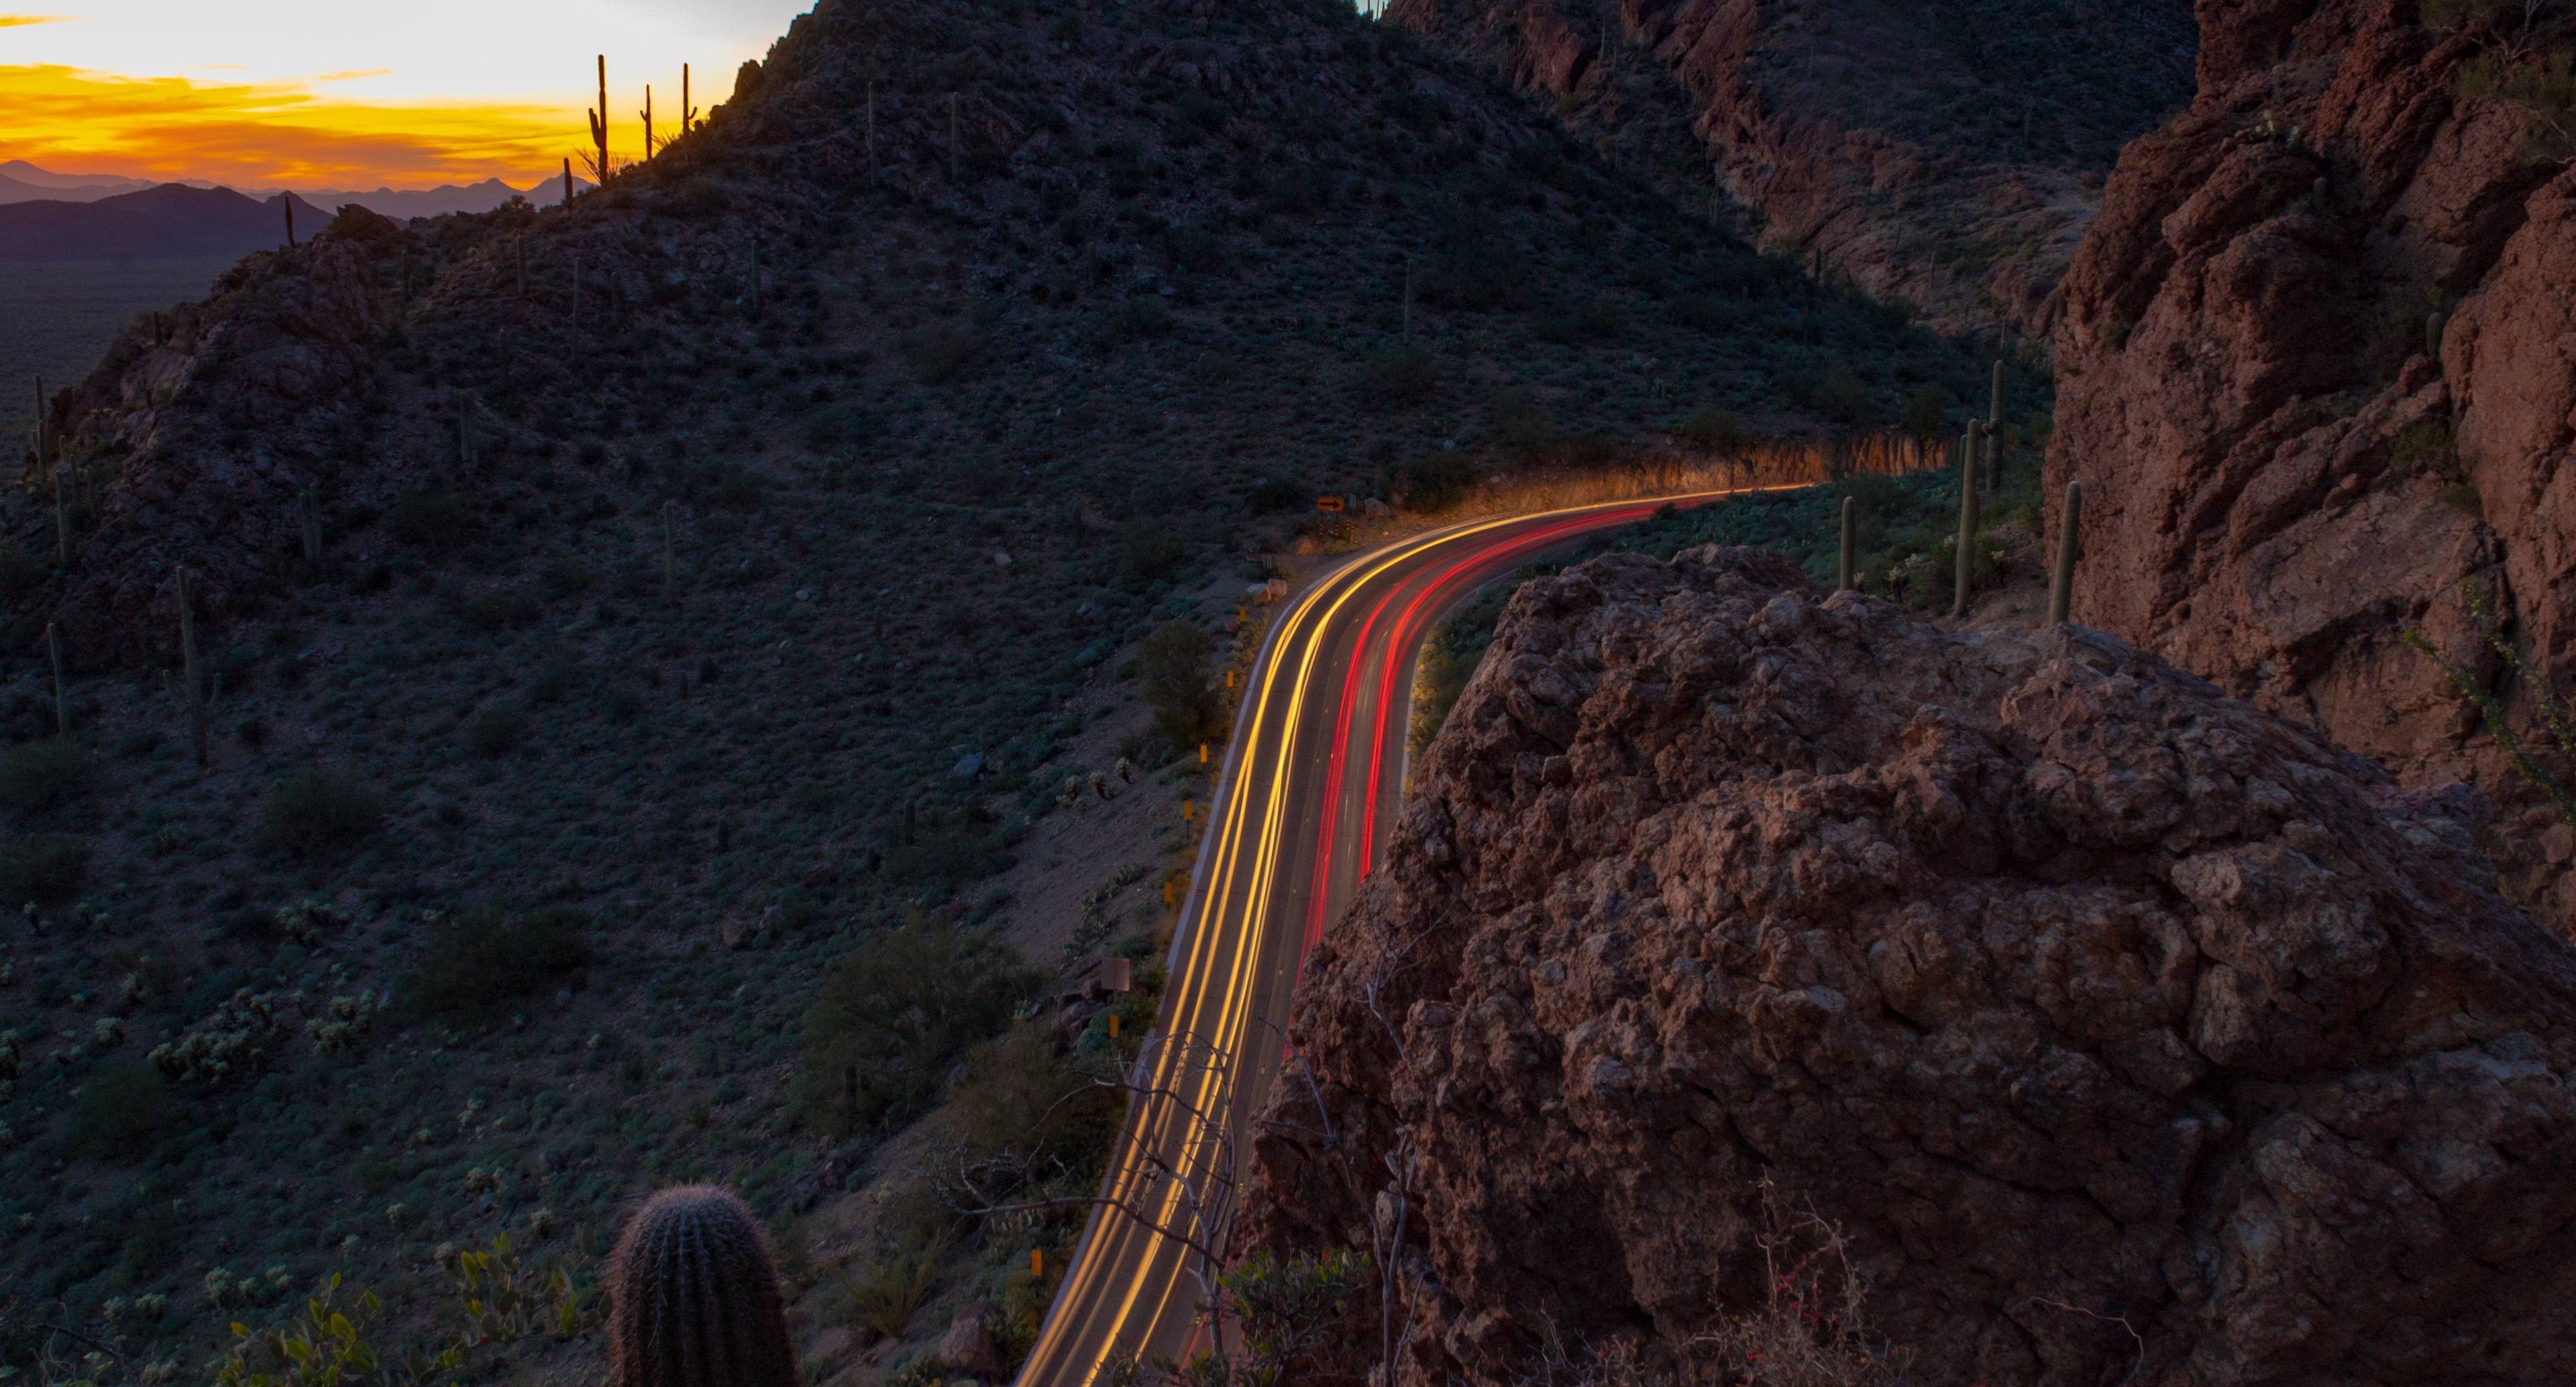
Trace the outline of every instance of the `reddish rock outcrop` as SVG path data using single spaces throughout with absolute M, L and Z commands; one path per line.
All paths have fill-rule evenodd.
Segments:
M 2492 35 L 2420 24 L 2414 4 L 2204 2 L 2198 98 L 2184 118 L 2133 143 L 2111 179 L 2104 208 L 2066 280 L 2050 490 L 2082 481 L 2087 570 L 2074 612 L 2390 766 L 2412 784 L 2471 777 L 2508 804 L 2523 799 L 2437 667 L 2401 643 L 2408 628 L 2422 629 L 2456 659 L 2495 675 L 2465 615 L 2460 590 L 2471 579 L 2491 584 L 2543 665 L 2560 669 L 2576 651 L 2576 495 L 2565 478 L 2576 441 L 2576 173 L 2535 142 L 2533 122 L 2511 100 L 2458 96 L 2462 66 L 2497 46 Z M 2516 870 L 2513 888 L 2562 921 L 2576 902 L 2558 871 Z
M 1714 184 L 1753 216 L 1765 243 L 1820 263 L 1878 298 L 1912 304 L 1942 331 L 2008 330 L 2044 339 L 2055 317 L 2055 288 L 2097 204 L 2102 177 L 2124 142 L 2188 100 L 2193 30 L 2186 0 L 2118 4 L 1972 0 L 1936 5 L 1852 4 L 1845 0 L 1393 0 L 1387 18 L 1480 62 L 1557 109 L 1635 167 L 1702 189 Z
M 1760 1299 L 1759 1185 L 1845 1228 L 1876 1331 L 1917 1354 L 1913 1380 L 1942 1384 L 2490 1384 L 2576 1381 L 2576 953 L 2499 896 L 2468 829 L 2474 794 L 2405 792 L 2378 768 L 2118 641 L 2078 627 L 2038 636 L 1943 632 L 1848 592 L 1824 601 L 1769 557 L 1708 548 L 1668 564 L 1622 555 L 1528 584 L 1424 765 L 1388 860 L 1307 965 L 1294 1032 L 1342 1141 L 1318 1143 L 1317 1091 L 1284 1082 L 1256 1151 L 1250 1232 L 1272 1247 L 1368 1246 L 1371 1217 L 1392 1221 L 1384 1158 L 1404 1131 L 1422 1154 L 1408 1216 L 1406 1382 L 1515 1380 L 1546 1340 L 1598 1346 L 1624 1336 L 1715 1377 L 1699 1336 Z

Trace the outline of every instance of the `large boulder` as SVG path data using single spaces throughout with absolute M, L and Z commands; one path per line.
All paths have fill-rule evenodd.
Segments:
M 1770 558 L 1706 548 L 1667 564 L 1621 555 L 1527 584 L 1425 763 L 1388 859 L 1307 965 L 1293 1035 L 1316 1083 L 1283 1082 L 1255 1150 L 1250 1236 L 1279 1250 L 1369 1244 L 1403 1208 L 1412 1324 L 1403 1379 L 1505 1381 L 1555 1346 L 1635 1339 L 1652 1358 L 1704 1359 L 1711 1334 L 1764 1299 L 1763 1198 L 1843 1228 L 1874 1332 L 1915 1353 L 1918 1379 L 1939 1385 L 2576 1382 L 2576 953 L 2500 897 L 2471 836 L 2474 794 L 2414 792 L 2312 733 L 2092 630 L 1948 633 L 1849 592 L 1823 598 Z M 1413 1190 L 1380 1190 L 1402 1141 L 1421 1153 Z
M 2576 441 L 2576 176 L 2529 109 L 2473 81 L 2473 65 L 2496 62 L 2505 37 L 2479 23 L 2443 27 L 2379 0 L 2204 2 L 2197 99 L 2184 116 L 2128 146 L 2065 282 L 2049 490 L 2084 484 L 2083 547 L 2103 579 L 2079 586 L 2075 616 L 2145 646 L 2274 711 L 2311 722 L 2415 784 L 2470 777 L 2545 828 L 2554 821 L 2455 695 L 2447 673 L 2404 643 L 2416 629 L 2483 679 L 2501 671 L 2466 614 L 2465 585 L 2486 585 L 2544 667 L 2564 669 L 2576 652 L 2576 492 L 2563 485 Z M 2508 884 L 2554 920 L 2576 919 L 2576 886 L 2563 851 L 2531 851 Z M 2527 686 L 2496 681 L 2521 726 L 2536 726 Z

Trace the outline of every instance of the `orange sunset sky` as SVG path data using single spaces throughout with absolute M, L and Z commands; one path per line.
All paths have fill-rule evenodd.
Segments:
M 692 65 L 693 99 L 701 112 L 727 96 L 739 62 L 760 55 L 811 0 L 448 0 L 394 7 L 375 0 L 75 0 L 58 11 L 0 15 L 0 159 L 23 159 L 53 172 L 214 181 L 251 191 L 287 187 L 350 189 L 425 187 L 497 176 L 524 187 L 585 145 L 596 53 L 609 57 L 612 152 L 636 152 L 645 82 L 652 83 L 658 122 L 672 120 L 683 61 Z

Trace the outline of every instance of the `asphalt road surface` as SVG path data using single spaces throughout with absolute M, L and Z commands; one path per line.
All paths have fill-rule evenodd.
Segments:
M 1461 524 L 1401 540 L 1348 561 L 1291 601 L 1252 669 L 1175 942 L 1159 1020 L 1132 1072 L 1138 1088 L 1102 1195 L 1117 1206 L 1096 1208 L 1019 1381 L 1021 1387 L 1090 1387 L 1114 1355 L 1183 1354 L 1192 1347 L 1209 1266 L 1193 1247 L 1230 1216 L 1237 1153 L 1249 1160 L 1249 1126 L 1283 1065 L 1290 1004 L 1302 957 L 1368 873 L 1401 804 L 1415 656 L 1432 622 L 1483 583 L 1596 531 L 1644 518 L 1659 506 L 1708 496 L 1617 503 Z

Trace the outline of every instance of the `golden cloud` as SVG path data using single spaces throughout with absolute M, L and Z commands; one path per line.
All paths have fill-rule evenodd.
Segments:
M 0 14 L 0 28 L 6 28 L 66 22 L 70 20 L 72 16 L 30 15 Z
M 310 83 L 210 83 L 179 77 L 137 78 L 54 65 L 0 65 L 0 101 L 13 115 L 5 138 L 7 155 L 59 170 L 160 179 L 192 178 L 250 186 L 331 188 L 420 187 L 506 175 L 520 179 L 542 173 L 587 141 L 581 108 L 525 103 L 471 102 L 372 103 L 319 95 Z

